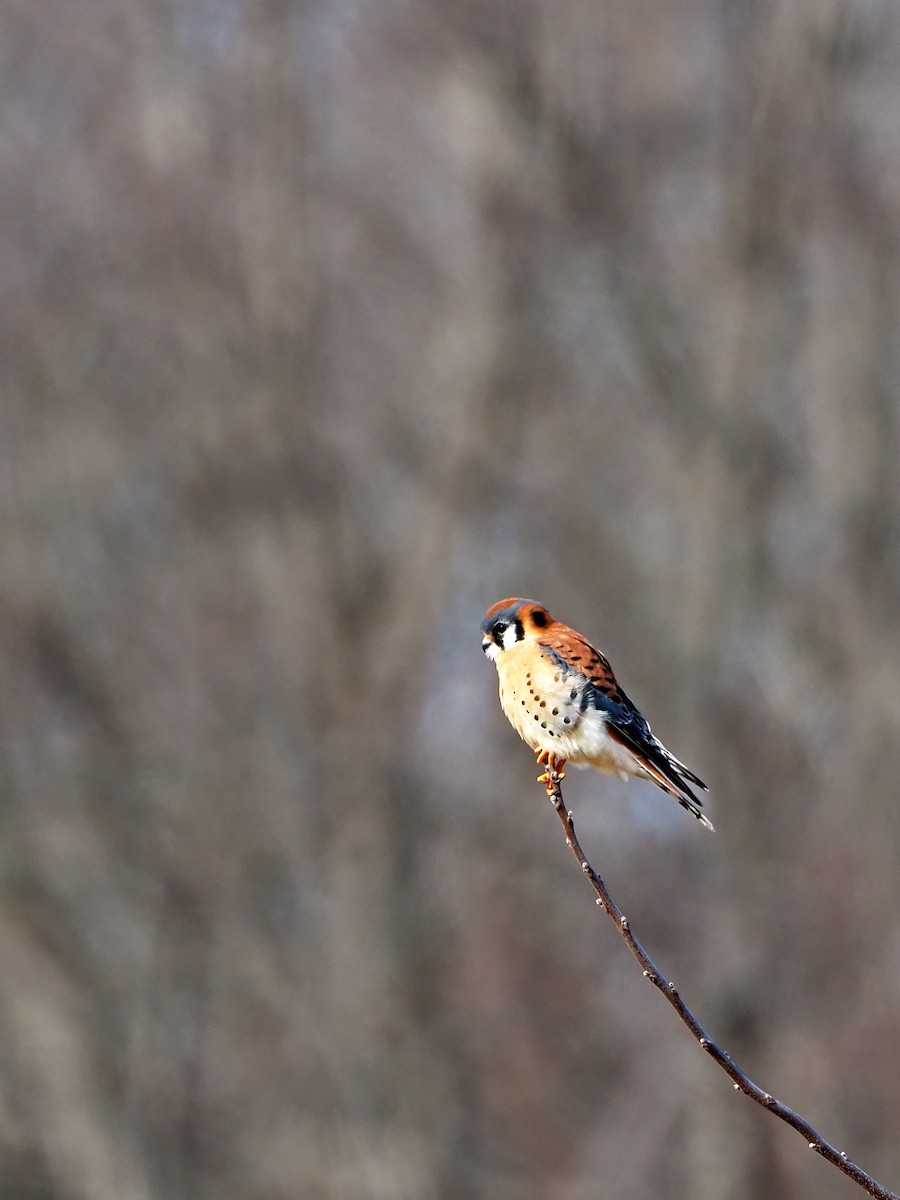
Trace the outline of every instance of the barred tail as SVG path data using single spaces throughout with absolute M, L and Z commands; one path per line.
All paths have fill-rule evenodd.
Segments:
M 685 782 L 686 778 L 705 791 L 706 785 L 669 752 L 647 729 L 647 737 L 639 740 L 632 732 L 610 722 L 606 727 L 608 734 L 630 751 L 643 769 L 659 787 L 674 798 L 710 830 L 714 832 L 714 826 L 702 811 L 702 802 Z

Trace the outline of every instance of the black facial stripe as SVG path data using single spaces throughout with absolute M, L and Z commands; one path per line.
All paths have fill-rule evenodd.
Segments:
M 516 635 L 516 640 L 519 641 L 523 640 L 524 636 L 524 629 L 522 621 L 517 617 L 515 621 Z

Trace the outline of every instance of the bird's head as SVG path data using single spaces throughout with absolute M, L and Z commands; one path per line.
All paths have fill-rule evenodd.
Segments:
M 496 663 L 503 653 L 522 641 L 540 636 L 554 620 L 547 609 L 533 600 L 511 598 L 500 601 L 489 608 L 481 624 L 483 652 Z

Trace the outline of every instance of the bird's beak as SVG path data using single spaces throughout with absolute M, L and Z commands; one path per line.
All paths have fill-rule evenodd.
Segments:
M 482 649 L 485 654 L 487 654 L 489 647 L 493 644 L 492 640 L 489 636 L 485 635 L 482 640 Z

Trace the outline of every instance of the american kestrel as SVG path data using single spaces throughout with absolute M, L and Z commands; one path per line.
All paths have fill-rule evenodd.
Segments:
M 555 620 L 543 606 L 531 600 L 510 598 L 496 603 L 487 611 L 481 626 L 483 651 L 497 666 L 502 709 L 518 734 L 535 752 L 539 761 L 559 774 L 566 762 L 617 774 L 652 780 L 712 831 L 713 827 L 688 783 L 706 791 L 706 785 L 655 738 L 646 719 L 619 687 L 607 658 L 573 629 Z

